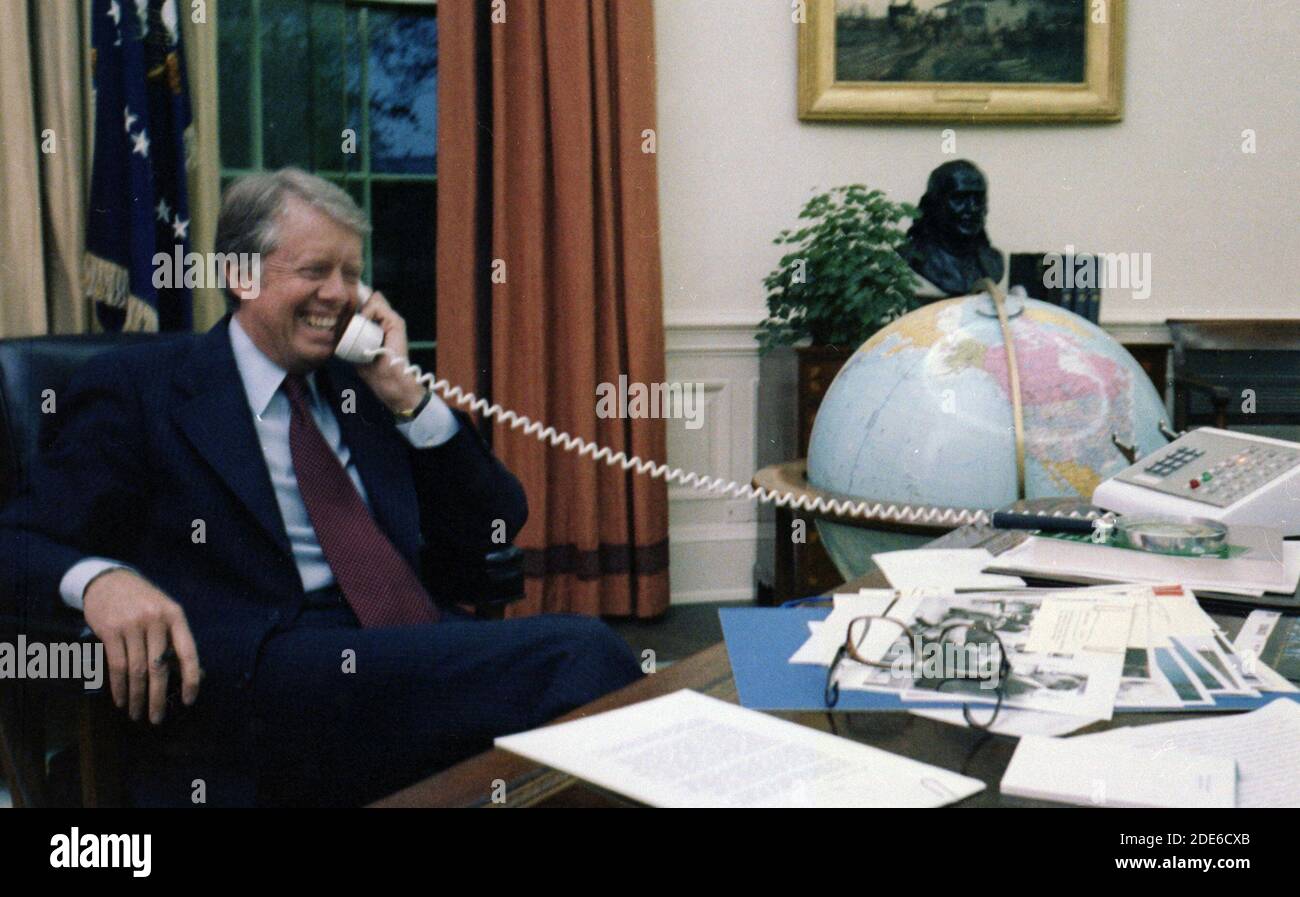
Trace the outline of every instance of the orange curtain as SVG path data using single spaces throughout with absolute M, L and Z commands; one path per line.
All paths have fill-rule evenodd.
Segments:
M 664 358 L 656 178 L 652 0 L 511 0 L 503 4 L 445 0 L 439 3 L 438 373 L 510 409 L 602 445 L 660 462 L 666 458 L 666 431 L 663 419 L 598 418 L 596 411 L 598 384 L 663 382 Z M 498 455 L 525 484 L 531 517 L 516 542 L 526 553 L 527 596 L 511 613 L 566 612 L 654 617 L 668 608 L 667 494 L 664 484 L 542 443 L 497 424 L 491 436 Z

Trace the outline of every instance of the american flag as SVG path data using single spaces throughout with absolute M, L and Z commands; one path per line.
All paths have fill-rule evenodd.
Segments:
M 105 330 L 190 330 L 192 325 L 191 294 L 182 282 L 159 288 L 154 287 L 154 256 L 161 252 L 173 257 L 180 245 L 182 257 L 188 251 L 190 219 L 186 182 L 186 132 L 192 121 L 185 74 L 177 0 L 93 0 L 91 36 L 96 109 L 93 171 L 87 224 L 84 287 Z

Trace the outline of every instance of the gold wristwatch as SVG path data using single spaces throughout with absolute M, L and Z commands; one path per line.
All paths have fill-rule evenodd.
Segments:
M 424 396 L 419 403 L 409 410 L 393 412 L 395 417 L 400 423 L 408 423 L 414 420 L 424 409 L 432 398 L 432 390 L 426 390 Z

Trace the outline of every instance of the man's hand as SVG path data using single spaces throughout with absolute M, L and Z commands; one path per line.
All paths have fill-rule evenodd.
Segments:
M 179 664 L 182 680 L 181 698 L 188 707 L 197 699 L 201 674 L 196 647 L 182 609 L 179 605 L 146 580 L 129 570 L 113 569 L 93 579 L 84 593 L 84 615 L 87 623 L 104 645 L 109 667 L 110 685 L 115 704 L 120 708 L 129 706 L 130 718 L 139 721 L 147 703 L 151 722 L 158 725 L 165 717 L 170 658 L 174 655 Z
M 393 413 L 412 410 L 425 397 L 426 389 L 411 375 L 404 372 L 405 365 L 392 365 L 390 357 L 380 355 L 370 364 L 357 366 L 357 373 Z M 387 302 L 381 293 L 375 291 L 357 313 L 381 326 L 385 334 L 384 346 L 396 356 L 406 358 L 409 352 L 405 321 Z

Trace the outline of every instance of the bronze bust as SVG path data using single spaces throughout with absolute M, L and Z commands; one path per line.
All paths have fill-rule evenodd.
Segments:
M 907 233 L 908 241 L 899 250 L 912 269 L 949 296 L 965 295 L 975 291 L 975 283 L 986 277 L 997 283 L 1001 281 L 1005 267 L 1002 253 L 991 245 L 985 231 L 985 219 L 987 211 L 987 182 L 981 171 L 970 161 L 956 160 L 934 168 L 928 179 L 926 192 L 919 203 L 919 215 Z

